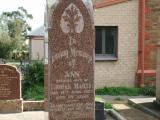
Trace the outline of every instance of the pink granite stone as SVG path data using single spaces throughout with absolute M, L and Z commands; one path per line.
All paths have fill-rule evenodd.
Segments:
M 20 79 L 20 74 L 15 67 L 3 64 L 0 64 L 0 100 L 9 100 L 20 99 L 21 97 L 20 89 L 21 87 L 20 88 L 21 84 Z
M 94 104 L 94 49 L 95 45 L 94 34 L 94 28 L 91 10 L 84 2 L 86 0 L 59 0 L 58 4 L 50 9 L 54 12 L 50 12 L 50 17 L 49 40 L 49 90 L 48 88 L 49 94 L 49 120 L 94 120 L 95 116 L 94 111 L 95 113 Z

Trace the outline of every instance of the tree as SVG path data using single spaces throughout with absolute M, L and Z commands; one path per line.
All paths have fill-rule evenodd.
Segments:
M 12 42 L 7 32 L 0 30 L 0 58 L 4 58 L 5 59 L 9 57 L 10 53 L 10 52 L 12 49 Z
M 14 50 L 18 50 L 18 51 L 22 50 L 24 41 L 25 39 L 26 34 L 27 36 L 28 31 L 31 31 L 31 26 L 27 23 L 28 20 L 33 18 L 31 14 L 28 14 L 27 10 L 22 7 L 19 7 L 18 10 L 9 12 L 3 12 L 0 16 L 0 30 L 1 28 L 0 35 L 0 50 L 4 50 L 2 54 L 2 51 L 0 54 L 0 58 L 8 57 L 10 53 Z M 4 54 L 6 55 L 1 55 Z

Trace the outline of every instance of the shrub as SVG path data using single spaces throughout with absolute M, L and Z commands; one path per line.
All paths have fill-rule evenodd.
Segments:
M 44 99 L 44 64 L 40 61 L 35 61 L 32 63 L 27 65 L 25 69 L 24 77 L 22 87 L 23 85 L 22 95 L 23 93 L 23 98 L 26 99 L 36 100 L 40 100 Z
M 156 90 L 154 86 L 146 86 L 142 88 L 141 87 L 139 92 L 141 95 L 154 96 L 155 96 L 156 92 Z
M 43 84 L 44 82 L 44 64 L 40 61 L 35 61 L 35 62 L 28 64 L 25 69 L 24 78 L 24 82 L 27 84 L 32 85 L 39 84 Z
M 28 99 L 26 100 L 43 100 L 44 98 L 44 86 L 38 85 L 33 85 L 35 86 L 31 86 L 24 91 L 23 98 L 24 100 Z

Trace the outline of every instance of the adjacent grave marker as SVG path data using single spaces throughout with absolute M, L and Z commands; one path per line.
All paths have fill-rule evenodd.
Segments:
M 20 88 L 21 84 L 20 79 L 20 74 L 15 67 L 7 65 L 1 64 L 0 65 L 0 112 L 22 112 L 22 107 L 21 92 Z
M 50 10 L 49 29 L 49 120 L 95 120 L 94 90 L 94 45 L 95 47 L 93 16 L 92 17 L 93 9 L 92 2 L 89 0 L 57 0 Z
M 7 100 L 16 99 L 20 99 L 20 75 L 18 71 L 14 67 L 6 65 L 0 65 L 0 100 Z
M 156 95 L 157 101 L 156 99 L 157 103 L 159 103 L 160 105 L 160 43 L 158 43 L 157 48 L 157 71 L 156 84 Z

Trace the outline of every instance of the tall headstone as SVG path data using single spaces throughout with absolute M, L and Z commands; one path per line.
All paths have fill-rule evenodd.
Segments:
M 0 65 L 0 113 L 18 112 L 22 112 L 22 106 L 21 91 L 21 87 L 20 74 L 15 67 L 7 65 L 1 64 Z
M 160 43 L 158 43 L 157 48 L 157 71 L 156 84 L 156 100 L 159 105 L 160 103 Z
M 91 0 L 53 0 L 48 2 L 53 3 L 53 4 L 49 6 L 49 32 L 48 31 L 49 37 L 49 120 L 95 120 L 94 90 L 94 49 L 95 45 L 94 34 L 93 12 L 93 8 Z
M 44 70 L 44 86 L 45 90 L 44 101 L 44 110 L 47 111 L 48 111 L 48 19 L 47 15 L 48 17 L 47 7 L 46 5 L 46 8 L 44 16 L 45 16 L 44 21 L 45 25 L 44 23 L 45 28 L 44 41 L 44 54 L 45 52 L 44 57 L 44 63 L 45 61 Z

